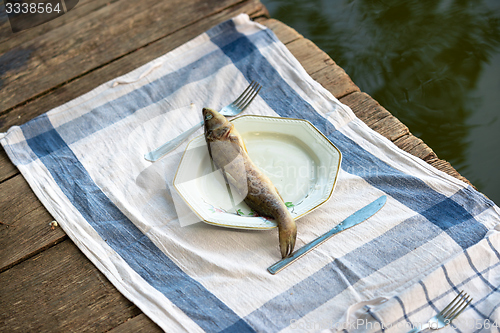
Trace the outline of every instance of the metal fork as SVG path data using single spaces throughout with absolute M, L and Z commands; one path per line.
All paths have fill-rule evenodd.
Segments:
M 257 95 L 262 87 L 258 82 L 252 81 L 248 87 L 244 91 L 235 101 L 224 107 L 219 112 L 225 116 L 235 116 L 244 111 Z M 177 147 L 202 126 L 204 122 L 203 121 L 199 123 L 170 141 L 150 152 L 145 154 L 144 158 L 149 161 L 154 162 Z
M 416 327 L 407 333 L 415 333 L 420 332 L 428 328 L 435 330 L 443 328 L 449 324 L 470 304 L 473 299 L 462 290 L 456 297 L 453 301 L 448 304 L 441 312 L 433 317 L 425 324 L 420 327 Z

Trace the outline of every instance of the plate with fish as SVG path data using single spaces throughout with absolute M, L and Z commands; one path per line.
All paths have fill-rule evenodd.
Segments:
M 241 145 L 255 166 L 263 172 L 276 188 L 293 220 L 299 219 L 328 201 L 334 189 L 341 163 L 341 152 L 316 127 L 306 120 L 254 115 L 245 115 L 230 120 L 231 127 L 237 130 L 241 143 L 236 138 L 232 145 Z M 245 182 L 236 180 L 228 173 L 223 173 L 213 160 L 207 144 L 207 129 L 205 124 L 205 134 L 196 137 L 189 142 L 182 157 L 172 185 L 193 212 L 204 222 L 223 227 L 247 229 L 272 229 L 278 226 L 277 218 L 262 213 L 257 206 L 253 207 L 246 202 L 244 193 L 239 192 L 237 183 Z M 211 151 L 214 156 L 218 142 L 213 142 Z M 230 160 L 238 161 L 237 157 L 231 155 Z M 232 137 L 227 133 L 222 133 L 222 137 Z

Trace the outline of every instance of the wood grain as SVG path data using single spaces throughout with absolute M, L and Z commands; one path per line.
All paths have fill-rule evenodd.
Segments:
M 0 79 L 0 113 L 44 93 L 68 81 L 113 61 L 179 30 L 186 29 L 193 24 L 209 16 L 236 5 L 238 0 L 220 0 L 209 2 L 202 0 L 173 0 L 169 1 L 143 0 L 139 6 L 136 0 L 121 0 L 98 9 L 79 19 L 72 21 L 61 27 L 50 31 L 13 48 L 0 55 L 0 62 L 4 63 Z M 175 20 L 165 19 L 175 12 Z
M 261 24 L 265 26 L 274 32 L 274 33 L 283 44 L 287 44 L 295 40 L 305 38 L 294 29 L 275 19 L 267 17 L 260 17 L 255 19 L 256 22 Z
M 359 118 L 371 128 L 392 141 L 397 139 L 404 135 L 410 134 L 408 128 L 366 93 L 357 92 L 346 96 L 340 99 L 340 101 L 350 107 L 355 114 Z
M 4 271 L 42 251 L 68 238 L 59 226 L 52 231 L 50 224 L 54 219 L 47 211 L 35 195 L 22 175 L 19 174 L 14 177 L 0 184 L 0 225 L 0 247 L 2 250 L 0 258 L 0 272 Z
M 105 332 L 133 317 L 140 314 L 140 310 L 118 292 L 111 284 L 77 248 L 71 241 L 67 240 L 23 262 L 0 274 L 0 332 L 83 332 L 87 331 L 98 332 Z
M 6 179 L 10 178 L 19 173 L 18 169 L 12 163 L 8 157 L 7 154 L 4 149 L 0 149 L 0 183 L 6 180 Z
M 159 333 L 164 331 L 144 314 L 137 315 L 139 316 L 131 318 L 122 324 L 109 331 L 109 333 Z
M 0 221 L 12 225 L 16 223 L 19 219 L 30 211 L 42 206 L 42 205 L 33 192 L 26 181 L 21 175 L 18 175 L 0 184 Z
M 66 14 L 45 23 L 21 32 L 13 33 L 10 27 L 10 25 L 7 19 L 0 25 L 0 54 L 15 47 L 27 41 L 31 40 L 56 28 L 63 26 L 72 21 L 85 16 L 101 7 L 102 7 L 113 1 L 109 0 L 79 0 L 78 4 Z

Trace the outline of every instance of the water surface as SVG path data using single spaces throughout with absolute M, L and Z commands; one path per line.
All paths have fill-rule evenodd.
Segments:
M 496 203 L 500 204 L 500 181 L 496 171 L 500 162 L 500 53 L 500 0 L 412 0 L 406 1 L 398 0 L 261 0 L 273 17 L 292 27 L 326 52 L 346 71 L 361 90 L 369 94 L 407 126 L 413 134 L 425 141 L 441 159 L 447 160 L 482 192 Z

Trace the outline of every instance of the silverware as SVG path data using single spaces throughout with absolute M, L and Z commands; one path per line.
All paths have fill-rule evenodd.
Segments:
M 248 87 L 244 91 L 236 100 L 223 108 L 220 113 L 225 116 L 235 116 L 245 110 L 257 95 L 261 89 L 261 85 L 255 81 L 252 81 Z M 202 126 L 204 122 L 203 121 L 199 123 L 170 141 L 150 152 L 145 154 L 144 158 L 149 161 L 154 162 L 177 147 Z
M 384 195 L 354 213 L 328 232 L 320 236 L 293 253 L 289 257 L 285 258 L 270 266 L 268 270 L 271 274 L 275 274 L 294 262 L 307 253 L 329 239 L 336 234 L 340 232 L 364 221 L 380 210 L 384 205 L 387 199 L 388 198 Z
M 428 328 L 435 330 L 443 328 L 449 324 L 470 304 L 473 299 L 462 290 L 455 298 L 452 302 L 451 302 L 438 314 L 433 317 L 425 324 L 420 327 L 416 327 L 407 333 L 415 333 L 420 332 Z

